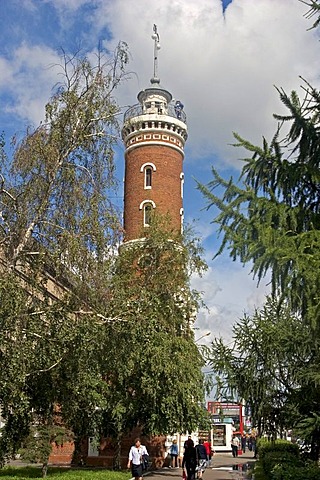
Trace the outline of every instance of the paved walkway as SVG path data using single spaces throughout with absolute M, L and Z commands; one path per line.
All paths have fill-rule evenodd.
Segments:
M 246 473 L 248 470 L 248 464 L 254 465 L 255 460 L 251 451 L 236 458 L 233 458 L 231 453 L 223 454 L 215 454 L 212 460 L 212 465 L 206 469 L 203 475 L 203 480 L 243 480 L 247 479 Z M 146 480 L 163 480 L 167 479 L 174 480 L 182 480 L 182 468 L 162 468 L 145 474 Z M 28 465 L 18 460 L 9 462 L 9 464 L 15 466 L 23 466 Z
M 203 475 L 203 480 L 243 480 L 247 478 L 246 473 L 248 470 L 248 464 L 256 462 L 251 451 L 242 455 L 234 459 L 231 454 L 215 454 L 213 458 L 211 467 L 206 469 Z M 173 480 L 181 479 L 182 475 L 182 469 L 180 468 L 175 469 L 163 468 L 163 469 L 152 472 L 148 474 L 148 478 L 154 480 L 163 480 L 167 478 Z

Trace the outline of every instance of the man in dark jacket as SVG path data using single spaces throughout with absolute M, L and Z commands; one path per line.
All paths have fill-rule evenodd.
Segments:
M 207 461 L 207 454 L 205 446 L 203 444 L 203 440 L 199 438 L 199 443 L 196 447 L 197 456 L 198 474 L 198 478 L 202 478 L 203 473 L 206 467 Z

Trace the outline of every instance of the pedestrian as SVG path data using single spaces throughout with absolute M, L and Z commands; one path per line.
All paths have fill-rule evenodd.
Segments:
M 143 456 L 148 454 L 147 450 L 145 446 L 141 444 L 140 438 L 136 438 L 134 444 L 129 451 L 129 455 L 127 467 L 129 470 L 131 466 L 132 476 L 137 480 L 142 480 L 143 464 Z
M 203 440 L 199 438 L 199 442 L 196 447 L 197 459 L 197 466 L 198 478 L 202 478 L 203 472 L 205 471 L 207 464 L 207 456 L 206 449 L 203 444 Z
M 213 446 L 211 444 L 210 442 L 210 453 L 209 462 L 211 466 L 212 458 L 215 454 L 216 453 Z
M 247 452 L 246 451 L 247 440 L 246 435 L 244 432 L 241 437 L 241 448 L 243 453 Z
M 184 448 L 185 448 L 190 444 L 192 444 L 194 447 L 194 443 L 192 439 L 191 435 L 188 435 L 188 439 L 184 442 Z
M 257 438 L 254 436 L 252 436 L 252 451 L 254 455 L 253 458 L 257 459 Z
M 239 439 L 237 435 L 233 435 L 231 443 L 232 451 L 233 458 L 238 456 L 238 450 L 240 443 Z
M 196 450 L 194 446 L 194 441 L 193 443 L 192 439 L 188 439 L 185 443 L 185 449 L 182 463 L 183 473 L 186 474 L 187 480 L 194 480 L 195 478 L 195 472 L 197 464 L 197 461 Z
M 212 449 L 211 444 L 208 440 L 207 440 L 203 442 L 203 446 L 204 446 L 206 450 L 207 466 L 209 467 L 211 464 Z
M 174 468 L 178 468 L 178 448 L 177 441 L 178 440 L 174 439 L 171 446 L 169 451 L 171 459 L 170 460 L 170 464 L 169 466 Z

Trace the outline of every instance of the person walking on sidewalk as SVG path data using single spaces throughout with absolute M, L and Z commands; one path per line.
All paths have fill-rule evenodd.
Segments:
M 242 452 L 245 453 L 246 451 L 247 441 L 247 437 L 245 433 L 243 433 L 241 437 L 241 444 Z
M 170 461 L 170 467 L 177 468 L 178 468 L 178 448 L 177 441 L 178 440 L 174 439 L 171 446 L 170 447 L 169 453 L 171 458 Z
M 233 435 L 231 443 L 232 452 L 233 458 L 238 457 L 238 450 L 240 443 L 239 439 L 237 435 Z
M 257 438 L 256 436 L 252 436 L 252 451 L 254 455 L 254 456 L 252 457 L 256 459 L 257 457 L 258 452 L 257 447 Z
M 186 474 L 187 480 L 194 480 L 195 478 L 195 472 L 197 464 L 197 461 L 196 450 L 194 446 L 194 442 L 192 440 L 188 440 L 188 443 L 185 444 L 185 449 L 183 457 L 182 466 L 184 473 L 186 470 Z
M 207 460 L 207 466 L 208 468 L 211 464 L 212 449 L 211 444 L 208 440 L 207 440 L 203 442 L 203 446 L 204 446 L 206 450 Z
M 199 479 L 202 478 L 203 472 L 205 471 L 207 464 L 207 455 L 206 450 L 203 444 L 203 440 L 199 438 L 199 443 L 196 447 L 197 459 L 197 471 L 198 475 L 197 476 Z
M 127 467 L 129 470 L 131 466 L 132 476 L 137 480 L 142 480 L 143 462 L 143 456 L 148 454 L 146 447 L 143 444 L 142 446 L 139 438 L 135 438 L 135 444 L 130 448 L 129 455 Z

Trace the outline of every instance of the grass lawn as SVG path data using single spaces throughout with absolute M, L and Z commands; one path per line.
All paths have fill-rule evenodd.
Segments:
M 130 471 L 118 472 L 102 469 L 93 470 L 95 469 L 71 469 L 51 468 L 49 467 L 47 476 L 48 480 L 68 480 L 70 479 L 77 480 L 128 480 L 132 477 Z M 5 467 L 0 470 L 0 480 L 10 480 L 14 479 L 25 480 L 32 478 L 42 478 L 41 472 L 41 468 L 35 467 Z

